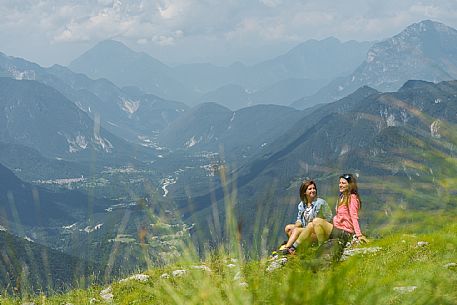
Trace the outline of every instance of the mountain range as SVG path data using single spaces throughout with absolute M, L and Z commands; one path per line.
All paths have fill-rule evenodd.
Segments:
M 237 111 L 232 111 L 216 103 L 203 103 L 187 111 L 184 115 L 177 119 L 161 132 L 158 138 L 159 143 L 171 149 L 183 149 L 218 152 L 222 148 L 226 160 L 241 160 L 256 153 L 279 136 L 304 115 L 299 111 L 289 107 L 273 105 L 258 105 L 241 109 Z
M 132 145 L 117 137 L 100 127 L 100 123 L 95 122 L 84 112 L 78 108 L 58 91 L 39 82 L 27 80 L 16 80 L 9 78 L 0 78 L 0 103 L 1 107 L 0 120 L 1 127 L 0 142 L 24 145 L 36 149 L 44 156 L 51 159 L 84 160 L 90 160 L 92 154 L 96 153 L 105 158 L 118 158 L 131 159 L 134 155 Z
M 171 68 L 150 56 L 144 53 L 134 52 L 121 43 L 113 40 L 107 40 L 99 43 L 76 59 L 68 67 L 77 72 L 83 73 L 94 79 L 105 78 L 110 80 L 120 87 L 131 86 L 135 86 L 148 93 L 169 99 L 182 100 L 192 97 L 194 93 L 183 84 L 173 78 L 173 72 Z
M 359 177 L 363 208 L 362 226 L 369 229 L 377 217 L 389 217 L 393 204 L 405 209 L 453 208 L 456 201 L 434 202 L 434 193 L 455 194 L 455 159 L 457 112 L 456 52 L 457 48 L 456 30 L 436 22 L 424 21 L 412 25 L 396 36 L 375 44 L 369 49 L 365 62 L 358 66 L 357 59 L 371 44 L 354 42 L 343 44 L 333 39 L 305 43 L 283 56 L 251 67 L 238 63 L 226 68 L 204 64 L 201 75 L 192 79 L 192 69 L 199 66 L 168 67 L 144 54 L 134 52 L 117 42 L 105 41 L 75 60 L 70 68 L 92 74 L 88 76 L 61 66 L 44 68 L 25 60 L 0 54 L 0 226 L 13 236 L 1 235 L 6 239 L 26 237 L 41 246 L 77 255 L 80 261 L 94 260 L 97 265 L 130 272 L 135 266 L 168 262 L 167 252 L 178 256 L 178 243 L 190 233 L 201 246 L 211 245 L 211 240 L 222 241 L 228 234 L 221 225 L 235 215 L 242 242 L 258 242 L 252 236 L 278 236 L 286 222 L 293 218 L 298 200 L 297 191 L 302 180 L 310 176 L 317 181 L 320 195 L 332 204 L 337 195 L 336 182 L 341 172 L 352 172 Z M 59 178 L 55 171 L 66 176 L 89 175 L 90 182 L 79 191 L 54 191 L 29 182 L 43 175 Z M 295 108 L 283 105 L 310 82 L 317 82 L 313 90 L 330 79 L 334 79 L 315 95 L 296 101 Z M 320 73 L 312 71 L 328 56 L 334 56 Z M 212 102 L 196 103 L 200 98 L 211 100 L 222 98 L 224 105 Z M 276 94 L 275 85 L 290 91 L 288 95 Z M 282 105 L 244 105 L 260 103 L 266 100 Z M 15 240 L 16 250 L 30 247 Z M 317 61 L 312 64 L 305 60 L 312 57 Z M 102 180 L 106 188 L 101 187 L 96 178 Z M 136 72 L 138 79 L 127 77 Z
M 346 76 L 337 78 L 322 88 L 314 95 L 295 101 L 292 106 L 302 109 L 320 103 L 331 102 L 343 97 L 364 85 L 369 86 L 381 91 L 397 91 L 406 81 L 415 79 L 436 82 L 457 79 L 457 30 L 441 23 L 429 20 L 425 20 L 409 26 L 397 35 L 374 44 L 368 51 L 364 62 L 359 65 L 354 71 Z
M 128 87 L 122 90 L 106 79 L 93 80 L 82 74 L 75 73 L 67 68 L 56 65 L 49 68 L 44 68 L 23 59 L 11 57 L 0 53 L 0 74 L 18 80 L 32 80 L 40 82 L 57 90 L 84 112 L 93 120 L 99 120 L 101 127 L 128 141 L 148 147 L 154 147 L 154 136 L 172 120 L 177 117 L 188 107 L 182 103 L 165 100 L 155 96 L 146 94 L 137 88 Z
M 360 184 L 362 197 L 367 199 L 364 208 L 369 211 L 362 221 L 365 226 L 379 210 L 390 211 L 389 204 L 398 200 L 409 202 L 408 208 L 415 209 L 446 207 L 446 203 L 431 202 L 434 192 L 448 192 L 453 186 L 439 184 L 448 176 L 443 174 L 452 163 L 450 159 L 455 154 L 457 113 L 457 81 L 434 83 L 422 81 L 408 81 L 396 92 L 383 93 L 368 87 L 361 88 L 351 95 L 333 103 L 318 107 L 304 116 L 263 151 L 228 175 L 227 186 L 215 189 L 208 195 L 194 196 L 192 208 L 183 202 L 179 205 L 193 223 L 198 219 L 203 232 L 212 232 L 211 225 L 214 220 L 214 202 L 218 201 L 219 218 L 225 219 L 228 197 L 227 188 L 236 190 L 236 198 L 232 203 L 244 237 L 248 240 L 262 227 L 274 228 L 276 224 L 278 231 L 284 224 L 284 215 L 292 215 L 298 196 L 294 196 L 303 178 L 310 177 L 315 178 L 324 198 L 335 192 L 337 176 L 343 171 L 355 173 L 364 182 Z M 250 219 L 257 219 L 253 224 Z
M 135 86 L 146 92 L 168 99 L 178 100 L 189 105 L 204 102 L 216 102 L 232 109 L 239 109 L 250 105 L 271 103 L 286 105 L 305 94 L 310 95 L 335 77 L 347 74 L 358 65 L 363 59 L 367 50 L 372 43 L 351 41 L 343 43 L 333 37 L 319 41 L 313 40 L 302 43 L 285 54 L 273 59 L 251 66 L 247 66 L 241 63 L 235 63 L 227 67 L 217 67 L 210 64 L 191 64 L 169 67 L 142 53 L 134 52 L 119 42 L 110 40 L 101 42 L 72 62 L 68 67 L 74 71 L 83 73 L 95 79 L 100 78 L 106 78 L 112 81 L 120 87 L 129 86 Z M 240 92 L 257 94 L 243 97 Z M 272 91 L 277 93 L 272 97 L 267 94 Z M 234 88 L 233 93 L 229 88 Z

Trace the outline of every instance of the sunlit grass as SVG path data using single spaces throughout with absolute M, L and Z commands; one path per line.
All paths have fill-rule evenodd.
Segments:
M 254 197 L 259 201 L 256 217 L 250 220 L 252 236 L 242 236 L 243 227 L 239 219 L 244 209 L 238 205 L 238 190 L 236 186 L 237 175 L 230 176 L 228 167 L 220 167 L 220 177 L 224 195 L 221 203 L 213 200 L 208 219 L 209 232 L 198 232 L 196 238 L 200 241 L 211 238 L 217 245 L 195 245 L 189 236 L 179 236 L 181 240 L 173 245 L 177 257 L 165 257 L 166 251 L 160 264 L 153 260 L 149 247 L 153 242 L 147 232 L 138 230 L 138 237 L 124 234 L 131 215 L 126 213 L 120 223 L 103 276 L 104 285 L 92 285 L 86 289 L 74 289 L 64 293 L 49 290 L 46 294 L 26 291 L 2 292 L 0 304 L 22 304 L 27 301 L 36 304 L 93 304 L 106 302 L 116 304 L 457 304 L 457 294 L 455 290 L 457 266 L 457 227 L 454 223 L 457 215 L 455 196 L 457 189 L 457 161 L 449 147 L 456 144 L 455 126 L 444 122 L 445 129 L 441 138 L 433 139 L 429 143 L 416 138 L 407 139 L 412 146 L 399 147 L 387 166 L 377 159 L 384 171 L 393 165 L 399 169 L 396 175 L 361 176 L 360 190 L 367 192 L 361 218 L 365 216 L 371 220 L 364 227 L 371 242 L 365 247 L 380 247 L 381 251 L 352 257 L 329 268 L 315 271 L 310 264 L 316 249 L 307 249 L 300 255 L 291 257 L 285 266 L 272 272 L 266 272 L 271 244 L 276 245 L 283 236 L 284 218 L 293 219 L 294 214 L 281 216 L 275 209 L 274 193 L 279 189 L 275 179 Z M 137 272 L 150 276 L 144 283 L 137 280 L 119 281 L 128 275 L 113 275 L 112 264 L 120 256 L 119 247 L 126 241 L 139 244 L 140 250 L 135 252 L 147 267 Z M 140 206 L 150 224 L 149 235 L 171 235 L 175 233 L 168 224 L 168 218 L 179 218 L 179 216 L 156 215 L 151 207 L 142 202 Z M 319 180 L 326 192 L 337 179 L 339 169 L 333 168 L 331 174 L 325 173 Z M 157 198 L 157 194 L 151 191 L 149 196 L 163 211 L 168 202 Z M 434 121 L 415 110 L 408 109 L 426 125 Z M 301 180 L 294 178 L 287 190 L 295 193 Z M 100 293 L 108 288 L 113 298 L 105 301 Z M 331 204 L 336 201 L 336 194 L 331 193 L 324 198 Z M 178 270 L 186 270 L 181 276 L 172 274 Z M 24 287 L 27 288 L 27 278 L 23 276 Z M 138 195 L 126 190 L 132 198 Z
M 107 303 L 118 304 L 455 304 L 457 300 L 457 291 L 455 291 L 455 280 L 457 269 L 452 263 L 457 263 L 457 224 L 440 225 L 428 233 L 413 234 L 415 227 L 404 226 L 404 230 L 390 234 L 385 234 L 382 239 L 375 240 L 363 247 L 381 247 L 378 252 L 354 256 L 329 268 L 315 272 L 306 264 L 313 253 L 312 249 L 306 254 L 291 257 L 285 266 L 271 272 L 265 271 L 268 264 L 266 259 L 243 262 L 225 252 L 214 253 L 202 262 L 190 252 L 181 262 L 161 268 L 153 268 L 143 273 L 150 277 L 144 282 L 132 279 L 127 281 L 115 282 L 110 285 L 113 298 Z M 93 286 L 85 290 L 77 289 L 60 295 L 28 297 L 24 299 L 17 299 L 13 297 L 1 297 L 1 304 L 21 304 L 26 301 L 38 304 L 89 304 L 106 302 L 99 293 L 109 286 Z M 187 270 L 180 276 L 172 276 L 175 270 Z M 429 221 L 423 213 L 426 227 Z M 205 265 L 207 269 L 197 268 Z

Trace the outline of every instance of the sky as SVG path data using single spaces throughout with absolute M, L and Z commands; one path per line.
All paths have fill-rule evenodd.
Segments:
M 98 42 L 107 39 L 114 39 L 122 42 L 135 51 L 143 51 L 168 65 L 199 62 L 208 62 L 219 65 L 226 65 L 239 61 L 250 65 L 279 55 L 302 42 L 312 39 L 320 40 L 332 36 L 341 40 L 378 41 L 395 35 L 411 24 L 422 20 L 429 19 L 457 28 L 457 0 L 420 1 L 416 0 L 263 0 L 127 0 L 0 0 L 0 51 L 10 56 L 21 57 L 44 66 L 55 64 L 67 65 Z

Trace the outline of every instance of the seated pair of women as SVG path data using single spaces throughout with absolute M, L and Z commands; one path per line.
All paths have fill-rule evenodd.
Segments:
M 361 207 L 361 201 L 358 190 L 356 179 L 352 174 L 344 174 L 339 177 L 339 197 L 336 206 L 336 213 L 332 220 L 332 212 L 327 203 L 322 199 L 317 197 L 317 188 L 315 182 L 311 180 L 305 180 L 300 187 L 300 197 L 301 201 L 298 206 L 298 210 L 297 221 L 293 224 L 289 224 L 285 227 L 285 231 L 289 238 L 286 244 L 280 247 L 280 251 L 284 254 L 293 253 L 298 245 L 302 243 L 311 244 L 314 240 L 320 244 L 329 239 L 337 238 L 347 242 L 354 234 L 360 242 L 364 242 L 368 241 L 361 231 L 358 219 L 358 214 Z

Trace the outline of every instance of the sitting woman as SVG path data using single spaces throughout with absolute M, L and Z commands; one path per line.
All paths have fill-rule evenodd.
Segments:
M 312 221 L 317 218 L 326 219 L 331 222 L 332 215 L 331 210 L 325 200 L 317 197 L 317 190 L 315 182 L 312 180 L 305 180 L 302 184 L 299 191 L 301 201 L 298 205 L 298 212 L 295 224 L 289 224 L 285 226 L 285 231 L 289 238 L 286 244 L 282 245 L 279 250 L 283 254 L 287 254 L 291 253 L 295 250 L 294 243 L 300 235 L 308 226 L 312 226 Z M 317 238 L 312 233 L 311 238 Z
M 329 239 L 339 239 L 345 244 L 355 235 L 360 242 L 368 242 L 368 241 L 361 231 L 358 220 L 358 213 L 361 206 L 361 200 L 358 191 L 356 179 L 352 174 L 345 174 L 339 177 L 339 193 L 340 193 L 336 209 L 336 214 L 333 220 L 333 224 L 323 219 L 317 218 L 313 219 L 311 226 L 312 228 L 302 231 L 297 241 L 300 243 L 304 241 L 310 242 L 312 238 L 312 234 L 315 234 L 320 244 Z

